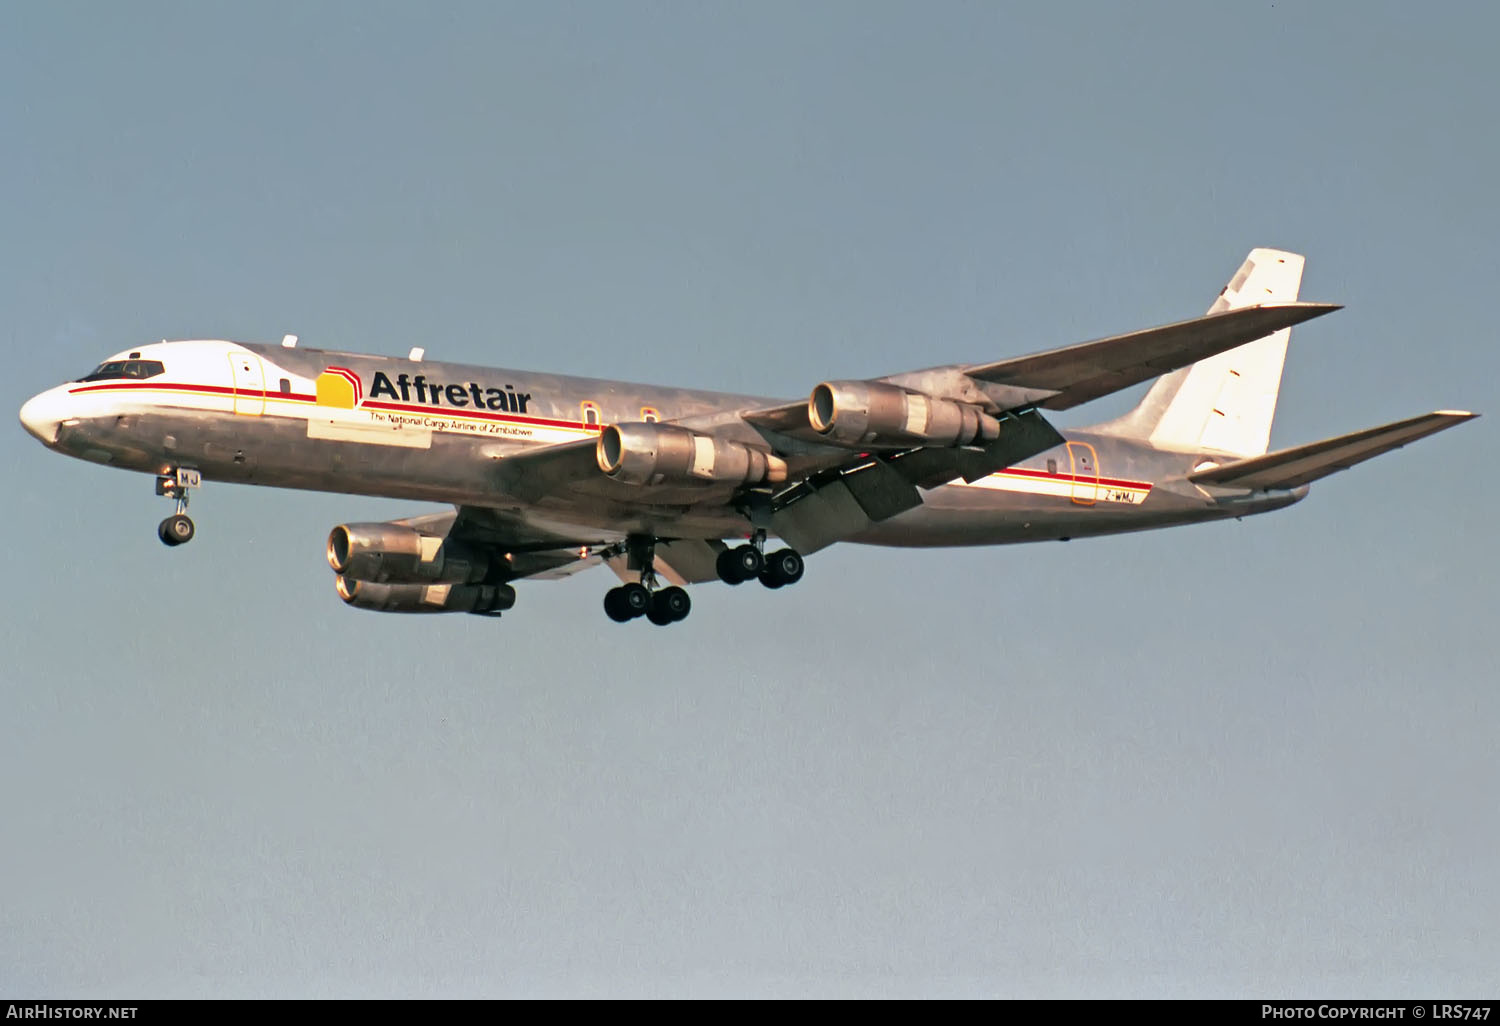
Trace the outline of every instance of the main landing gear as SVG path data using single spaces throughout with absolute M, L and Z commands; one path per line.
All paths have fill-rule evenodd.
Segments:
M 686 619 L 691 610 L 691 599 L 683 588 L 675 586 L 660 587 L 654 568 L 654 539 L 630 538 L 626 544 L 630 568 L 640 572 L 640 582 L 628 582 L 605 593 L 604 604 L 605 613 L 614 621 L 623 623 L 644 615 L 653 624 L 664 626 Z
M 633 536 L 613 551 L 616 556 L 623 550 L 627 554 L 629 569 L 640 573 L 639 583 L 631 581 L 609 590 L 604 597 L 604 610 L 611 620 L 622 623 L 643 616 L 655 624 L 663 626 L 685 619 L 691 610 L 691 601 L 686 591 L 678 586 L 661 587 L 654 569 L 654 538 Z M 767 531 L 758 528 L 749 543 L 722 551 L 717 558 L 716 569 L 721 580 L 734 585 L 756 578 L 767 588 L 776 589 L 798 582 L 804 574 L 804 558 L 794 549 L 784 548 L 768 554 L 764 550 Z
M 765 532 L 757 529 L 752 542 L 721 552 L 715 564 L 720 579 L 734 586 L 757 577 L 766 588 L 775 589 L 794 584 L 802 578 L 805 568 L 802 556 L 795 549 L 785 548 L 768 554 L 764 554 Z
M 158 475 L 156 479 L 156 493 L 176 501 L 176 513 L 162 520 L 158 527 L 158 535 L 161 541 L 170 547 L 175 547 L 191 541 L 195 533 L 194 522 L 186 515 L 189 489 L 201 486 L 201 474 L 196 470 L 185 468 L 176 468 L 170 473 Z

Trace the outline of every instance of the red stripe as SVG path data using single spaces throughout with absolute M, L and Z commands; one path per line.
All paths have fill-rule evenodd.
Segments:
M 164 382 L 140 381 L 138 382 L 122 382 L 100 385 L 90 385 L 70 390 L 70 394 L 78 394 L 87 392 L 144 389 L 206 392 L 229 395 L 244 394 L 257 396 L 262 395 L 262 391 L 239 390 L 232 387 Z
M 478 410 L 468 407 L 457 407 L 366 401 L 361 408 L 428 414 L 446 414 L 509 423 L 537 426 L 566 428 L 596 432 L 602 430 L 602 425 L 590 425 L 578 422 Z M 265 392 L 221 386 L 165 382 L 142 381 L 89 385 L 70 390 L 70 395 L 88 392 L 121 391 L 145 389 L 207 393 L 217 395 L 292 399 L 307 402 L 315 402 L 315 396 L 298 393 Z
M 1037 478 L 1037 479 L 1086 484 L 1093 484 L 1097 481 L 1100 486 L 1110 486 L 1148 490 L 1153 487 L 1151 483 L 1101 477 L 1071 475 L 1060 473 L 1054 473 L 1022 467 L 1009 467 L 997 473 Z
M 315 396 L 310 394 L 262 390 L 238 389 L 233 387 L 148 381 L 136 382 L 122 382 L 100 385 L 92 385 L 71 389 L 69 394 L 80 394 L 88 392 L 121 391 L 144 389 L 196 392 L 234 396 L 277 398 L 307 402 L 315 402 Z

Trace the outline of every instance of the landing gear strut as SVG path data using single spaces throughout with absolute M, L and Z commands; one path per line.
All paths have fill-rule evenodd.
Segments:
M 749 543 L 722 551 L 716 560 L 716 569 L 720 579 L 734 586 L 757 577 L 766 588 L 776 589 L 800 581 L 804 572 L 803 557 L 795 549 L 785 548 L 768 554 L 764 553 L 766 532 L 758 528 Z
M 189 489 L 201 486 L 201 474 L 196 470 L 185 468 L 176 468 L 170 473 L 158 475 L 156 479 L 156 493 L 176 501 L 176 513 L 161 521 L 158 527 L 158 535 L 161 541 L 170 547 L 175 547 L 191 541 L 195 533 L 194 522 L 186 515 Z
M 654 568 L 654 539 L 631 537 L 627 543 L 628 564 L 631 570 L 639 570 L 640 582 L 628 582 L 605 593 L 604 610 L 611 620 L 623 623 L 643 615 L 655 625 L 664 626 L 686 619 L 691 610 L 691 600 L 686 591 L 678 586 L 660 587 Z

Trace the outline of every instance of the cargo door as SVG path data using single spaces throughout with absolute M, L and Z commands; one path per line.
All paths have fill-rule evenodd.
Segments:
M 263 414 L 266 405 L 263 366 L 260 358 L 253 353 L 236 352 L 229 355 L 233 375 L 234 393 L 234 413 L 257 416 Z
M 1099 493 L 1099 476 L 1096 451 L 1091 444 L 1080 442 L 1067 442 L 1067 448 L 1070 459 L 1072 480 L 1070 497 L 1072 502 L 1082 505 L 1092 505 L 1097 501 Z

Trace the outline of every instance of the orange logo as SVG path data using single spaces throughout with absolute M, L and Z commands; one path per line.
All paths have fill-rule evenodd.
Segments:
M 354 372 L 346 368 L 330 366 L 318 376 L 315 383 L 317 405 L 349 409 L 355 408 L 363 400 L 363 389 L 361 380 Z

